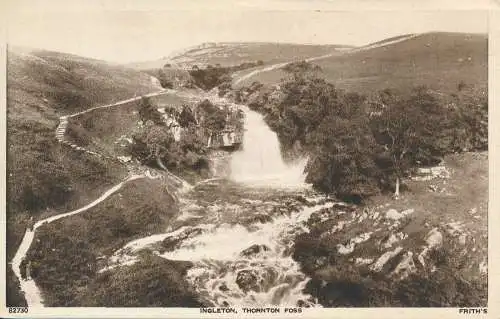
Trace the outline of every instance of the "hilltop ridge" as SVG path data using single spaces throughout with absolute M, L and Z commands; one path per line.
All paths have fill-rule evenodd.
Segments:
M 343 45 L 327 45 L 305 44 L 282 43 L 260 42 L 208 42 L 176 51 L 164 57 L 157 60 L 139 62 L 127 64 L 127 66 L 139 70 L 143 70 L 163 67 L 166 64 L 176 65 L 180 67 L 189 67 L 193 65 L 204 66 L 210 64 L 214 65 L 219 64 L 223 66 L 237 65 L 246 62 L 252 62 L 261 60 L 266 64 L 286 61 L 294 59 L 301 59 L 313 56 L 326 54 L 339 49 L 352 48 L 351 46 Z

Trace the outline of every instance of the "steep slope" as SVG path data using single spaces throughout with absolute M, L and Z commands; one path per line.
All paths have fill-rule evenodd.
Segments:
M 235 65 L 247 62 L 252 62 L 260 60 L 267 64 L 307 58 L 308 57 L 322 55 L 330 53 L 336 49 L 349 48 L 348 46 L 336 45 L 310 45 L 278 43 L 207 43 L 178 52 L 158 60 L 135 63 L 129 64 L 128 66 L 139 70 L 160 68 L 167 64 L 172 64 L 190 67 L 193 65 L 203 66 L 208 64 L 226 66 Z
M 392 88 L 406 90 L 419 85 L 426 85 L 436 90 L 445 91 L 456 90 L 458 83 L 472 84 L 483 88 L 487 87 L 487 35 L 455 33 L 425 33 L 427 34 L 401 36 L 372 43 L 366 46 L 345 51 L 341 54 L 317 60 L 312 62 L 321 67 L 325 78 L 339 87 L 355 91 L 367 93 L 386 88 Z M 286 75 L 280 68 L 271 71 L 257 74 L 240 85 L 245 85 L 257 81 L 267 84 L 275 84 Z
M 54 214 L 61 210 L 67 210 L 78 207 L 96 197 L 105 189 L 123 179 L 127 173 L 126 168 L 120 164 L 79 152 L 58 143 L 54 133 L 59 122 L 59 116 L 141 94 L 160 90 L 150 76 L 118 66 L 111 65 L 104 62 L 61 53 L 45 51 L 19 51 L 15 49 L 8 52 L 7 77 L 8 84 L 7 99 L 7 168 L 8 172 L 7 185 L 7 260 L 11 259 L 21 239 L 30 217 L 38 218 Z M 17 303 L 8 297 L 8 302 Z M 16 286 L 9 280 L 9 286 Z

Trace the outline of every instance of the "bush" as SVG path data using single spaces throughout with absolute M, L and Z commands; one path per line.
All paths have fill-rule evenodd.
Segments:
M 125 266 L 118 269 L 99 274 L 95 280 L 89 286 L 89 290 L 83 297 L 82 303 L 84 306 L 97 307 L 199 307 L 203 306 L 194 292 L 183 278 L 189 265 L 181 262 L 177 262 L 169 261 L 159 257 L 148 254 L 144 254 L 139 262 L 131 266 Z
M 156 106 L 151 100 L 150 98 L 146 97 L 142 97 L 138 102 L 137 107 L 140 119 L 145 123 L 148 121 L 152 121 L 154 124 L 159 125 L 165 125 L 165 123 L 160 112 L 158 110 Z
M 210 90 L 216 87 L 225 82 L 231 81 L 230 75 L 230 69 L 222 67 L 214 67 L 210 65 L 205 69 L 194 68 L 189 71 L 190 74 L 193 79 L 195 85 L 204 90 Z
M 158 80 L 160 81 L 160 85 L 164 88 L 173 89 L 174 85 L 172 81 L 169 79 L 167 75 L 163 69 L 159 69 L 158 72 Z
M 200 125 L 204 128 L 216 132 L 221 130 L 225 128 L 226 124 L 226 117 L 227 113 L 223 110 L 213 104 L 208 100 L 204 100 L 198 104 L 196 108 L 200 115 L 201 120 L 200 121 Z

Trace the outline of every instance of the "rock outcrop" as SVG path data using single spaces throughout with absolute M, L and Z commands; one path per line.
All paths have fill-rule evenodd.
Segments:
M 316 297 L 325 306 L 460 306 L 485 305 L 485 257 L 471 241 L 473 235 L 460 223 L 439 223 L 431 224 L 418 218 L 421 212 L 415 209 L 395 210 L 384 205 L 373 209 L 357 209 L 336 207 L 315 212 L 307 222 L 311 232 L 300 235 L 296 238 L 293 258 L 300 263 L 304 272 L 312 278 L 305 291 Z M 416 287 L 420 282 L 431 287 L 426 290 Z M 449 291 L 448 284 L 455 288 Z M 477 254 L 470 254 L 473 249 Z

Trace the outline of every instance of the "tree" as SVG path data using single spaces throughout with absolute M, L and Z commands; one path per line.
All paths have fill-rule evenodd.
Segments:
M 301 61 L 295 62 L 293 62 L 288 64 L 282 69 L 286 72 L 290 74 L 296 79 L 307 77 L 307 76 L 311 76 L 316 77 L 317 73 L 321 71 L 321 67 L 317 65 L 311 63 L 304 60 Z
M 197 105 L 197 109 L 203 114 L 203 119 L 200 124 L 211 131 L 219 131 L 223 129 L 226 125 L 226 113 L 218 107 L 213 104 L 208 100 L 204 100 Z
M 168 77 L 166 73 L 163 69 L 159 69 L 158 72 L 158 80 L 160 81 L 160 85 L 164 88 L 167 88 L 172 89 L 174 85 L 173 84 L 173 83 Z
M 359 201 L 368 196 L 378 193 L 381 174 L 375 160 L 375 155 L 379 152 L 379 148 L 369 128 L 369 120 L 362 106 L 362 98 L 346 95 L 338 98 L 330 107 L 326 116 L 319 121 L 319 125 L 308 135 L 307 143 L 314 146 L 309 152 L 312 156 L 306 169 L 307 173 L 307 181 L 311 182 L 315 188 L 328 193 L 332 193 L 347 200 Z
M 190 107 L 186 105 L 182 105 L 182 110 L 179 115 L 179 119 L 178 121 L 180 126 L 184 128 L 188 127 L 192 124 L 196 124 L 196 120 L 192 111 Z
M 418 88 L 407 98 L 391 95 L 385 97 L 386 104 L 381 114 L 372 119 L 373 134 L 376 140 L 385 150 L 385 155 L 389 159 L 382 168 L 386 176 L 395 180 L 394 198 L 399 198 L 401 180 L 418 161 L 425 160 L 429 161 L 444 154 L 445 148 L 440 145 L 442 134 L 448 123 L 445 110 L 440 105 L 437 99 L 430 94 L 425 88 Z
M 132 145 L 130 147 L 130 151 L 131 155 L 142 163 L 150 165 L 154 163 L 161 168 L 166 169 L 163 163 L 164 159 L 168 159 L 175 140 L 171 132 L 163 126 L 158 126 L 151 122 L 147 122 L 145 126 L 134 133 L 132 137 L 133 141 Z
M 149 97 L 141 97 L 141 98 L 138 102 L 137 106 L 140 119 L 145 123 L 146 122 L 150 120 L 151 121 L 155 124 L 158 125 L 165 125 L 161 113 L 158 111 L 156 106 L 154 105 Z
M 454 104 L 456 105 L 455 114 L 456 115 L 455 119 L 457 124 L 455 128 L 455 150 L 480 150 L 480 151 L 488 149 L 488 97 L 486 91 L 479 91 L 472 88 L 463 88 L 455 97 Z

